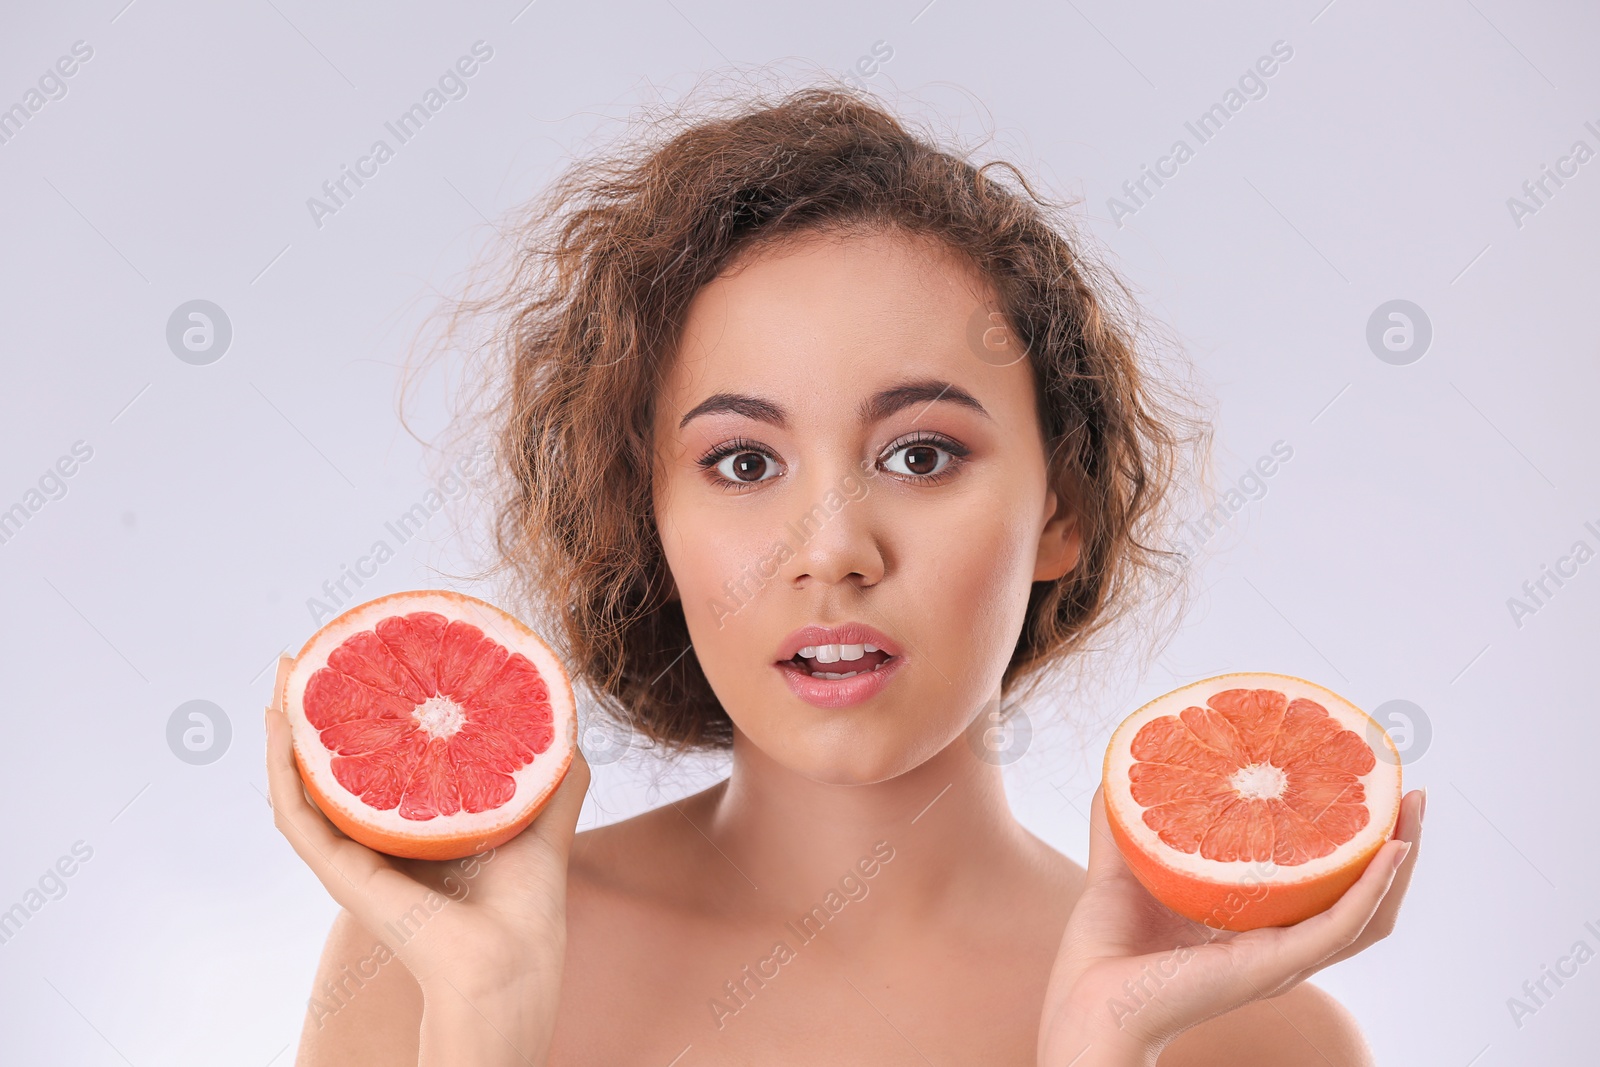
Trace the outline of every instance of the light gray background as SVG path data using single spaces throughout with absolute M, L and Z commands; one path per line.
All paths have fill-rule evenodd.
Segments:
M 1600 549 L 1594 417 L 1600 161 L 1590 161 L 1519 228 L 1506 202 L 1581 139 L 1600 150 L 1593 6 L 1469 0 L 1389 6 L 1361 0 L 1191 5 L 910 3 L 753 5 L 677 0 L 619 4 L 341 5 L 108 0 L 9 10 L 0 39 L 0 106 L 11 106 L 79 39 L 94 55 L 0 150 L 3 229 L 0 509 L 12 506 L 80 439 L 94 454 L 0 551 L 7 700 L 0 800 L 7 812 L 0 909 L 16 904 L 78 840 L 94 853 L 0 950 L 0 1056 L 12 1063 L 277 1066 L 291 1062 L 316 954 L 335 908 L 273 829 L 263 795 L 261 715 L 274 655 L 311 632 L 307 602 L 426 492 L 437 472 L 396 420 L 396 372 L 437 293 L 454 293 L 499 219 L 638 103 L 676 95 L 706 68 L 782 61 L 842 71 L 883 40 L 894 53 L 871 84 L 964 135 L 998 134 L 988 153 L 1015 159 L 1057 195 L 1082 196 L 1086 227 L 1192 353 L 1219 402 L 1219 480 L 1233 483 L 1280 439 L 1294 454 L 1208 548 L 1205 595 L 1157 668 L 1084 705 L 1035 711 L 1031 747 L 1007 774 L 1026 824 L 1075 858 L 1086 856 L 1084 807 L 1110 723 L 1152 694 L 1223 669 L 1272 669 L 1320 680 L 1369 708 L 1402 698 L 1424 709 L 1432 740 L 1409 751 L 1406 783 L 1430 787 L 1429 841 L 1398 934 L 1317 978 L 1357 1013 L 1385 1064 L 1547 1064 L 1591 1060 L 1600 962 L 1589 962 L 1519 1027 L 1506 1002 L 1581 939 L 1600 950 L 1600 867 L 1593 846 L 1600 562 L 1590 561 L 1519 627 L 1506 602 L 1581 539 Z M 316 228 L 305 203 L 480 38 L 494 59 L 335 216 Z M 1157 158 L 1278 39 L 1295 55 L 1138 213 L 1118 228 L 1106 200 Z M 627 815 L 715 780 L 714 762 L 667 769 L 638 754 L 599 768 L 584 826 Z M 1379 361 L 1364 339 L 1370 313 L 1397 297 L 1425 308 L 1435 336 L 1423 359 L 1403 367 Z M 216 302 L 233 323 L 232 347 L 211 366 L 180 362 L 164 339 L 169 314 L 192 298 Z M 443 515 L 363 588 L 364 595 L 438 583 L 459 545 Z M 223 707 L 234 736 L 221 760 L 194 767 L 167 748 L 168 716 L 194 698 Z M 426 431 L 445 405 L 425 384 L 420 421 Z

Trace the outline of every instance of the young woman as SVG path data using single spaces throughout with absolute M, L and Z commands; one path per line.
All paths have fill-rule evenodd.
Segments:
M 1103 272 L 1091 271 L 1036 199 L 915 135 L 880 109 L 852 95 L 814 88 L 692 125 L 643 149 L 572 169 L 533 210 L 526 256 L 499 302 L 507 362 L 500 449 L 510 480 L 499 523 L 501 554 L 575 676 L 610 715 L 668 749 L 727 749 L 728 779 L 683 801 L 573 836 L 590 772 L 581 757 L 534 826 L 489 856 L 453 865 L 392 860 L 344 838 L 303 798 L 282 713 L 268 708 L 268 764 L 276 823 L 343 908 L 328 939 L 299 1051 L 301 1065 L 673 1064 L 1298 1065 L 1372 1062 L 1349 1013 L 1304 979 L 1390 933 L 1416 860 L 1423 798 L 1407 794 L 1397 835 L 1333 909 L 1292 927 L 1229 935 L 1177 918 L 1142 890 L 1110 840 L 1097 791 L 1086 868 L 1030 835 L 1007 809 L 1000 767 L 973 738 L 1134 605 L 1162 564 L 1156 524 L 1177 475 L 1182 423 L 1157 397 Z M 403 942 L 393 924 L 433 891 L 453 899 Z

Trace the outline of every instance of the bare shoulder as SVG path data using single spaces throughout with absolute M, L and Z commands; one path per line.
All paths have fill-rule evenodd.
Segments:
M 1019 824 L 1017 830 L 1022 843 L 1022 850 L 1030 867 L 1055 889 L 1069 891 L 1075 901 L 1087 879 L 1087 871 L 1085 867 Z
M 1376 1061 L 1354 1017 L 1335 997 L 1306 981 L 1281 996 L 1253 1003 L 1208 1021 L 1185 1032 L 1160 1055 L 1159 1067 L 1365 1067 L 1374 1067 Z
M 584 887 L 620 889 L 638 867 L 658 858 L 667 841 L 677 838 L 675 823 L 682 819 L 672 805 L 665 805 L 616 822 L 580 831 L 574 837 L 568 864 L 569 889 Z
M 577 833 L 569 857 L 568 877 L 569 907 L 600 898 L 686 902 L 697 895 L 689 876 L 703 868 L 703 861 L 716 858 L 715 848 L 699 828 L 705 821 L 705 813 L 725 784 L 725 780 L 693 795 L 616 822 Z

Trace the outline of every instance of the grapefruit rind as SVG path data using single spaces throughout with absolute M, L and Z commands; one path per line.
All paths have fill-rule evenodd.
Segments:
M 1189 919 L 1215 928 L 1237 931 L 1293 924 L 1329 908 L 1360 876 L 1397 826 L 1402 791 L 1400 757 L 1385 729 L 1362 710 L 1330 689 L 1296 677 L 1265 672 L 1236 672 L 1200 680 L 1157 697 L 1126 718 L 1114 732 L 1103 763 L 1103 800 L 1113 839 L 1137 879 L 1165 906 Z M 1387 753 L 1375 751 L 1374 768 L 1359 777 L 1369 813 L 1369 823 L 1328 855 L 1291 866 L 1256 860 L 1216 861 L 1169 846 L 1143 819 L 1144 808 L 1134 800 L 1130 786 L 1133 739 L 1147 722 L 1207 703 L 1207 698 L 1228 689 L 1269 689 L 1282 692 L 1290 703 L 1304 697 L 1323 707 L 1331 718 L 1372 745 L 1385 745 Z
M 536 818 L 565 777 L 577 750 L 575 699 L 566 672 L 546 642 L 519 620 L 485 601 L 450 590 L 398 592 L 354 607 L 325 624 L 305 644 L 286 671 L 280 671 L 278 701 L 290 720 L 296 766 L 311 800 L 345 835 L 371 848 L 397 857 L 433 860 L 459 859 L 495 848 L 512 839 Z M 333 753 L 320 742 L 318 730 L 306 719 L 303 704 L 306 687 L 315 672 L 327 665 L 329 655 L 353 634 L 374 628 L 382 618 L 417 612 L 433 612 L 474 625 L 511 652 L 528 657 L 548 687 L 554 737 L 546 750 L 512 774 L 517 790 L 510 801 L 490 810 L 436 815 L 424 821 L 403 818 L 397 809 L 382 810 L 367 804 L 340 785 L 332 770 Z

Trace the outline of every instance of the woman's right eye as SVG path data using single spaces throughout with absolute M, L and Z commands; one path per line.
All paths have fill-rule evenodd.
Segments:
M 742 450 L 725 456 L 715 464 L 715 468 L 722 477 L 730 481 L 749 484 L 767 480 L 778 473 L 776 462 L 762 452 Z

